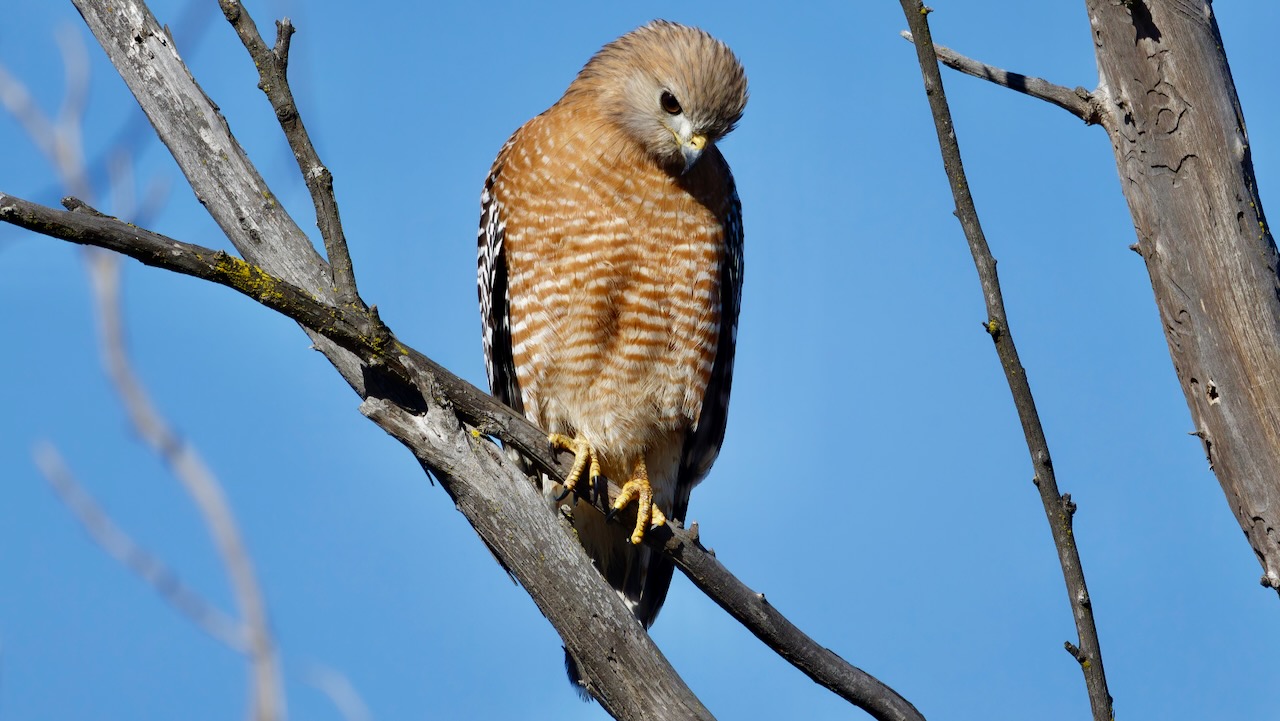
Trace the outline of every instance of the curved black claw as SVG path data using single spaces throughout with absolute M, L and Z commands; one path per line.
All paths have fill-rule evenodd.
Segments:
M 565 487 L 564 490 L 554 499 L 557 503 L 565 499 L 570 493 L 572 489 Z
M 588 488 L 590 496 L 589 501 L 594 504 L 601 498 L 607 498 L 608 479 L 602 475 L 597 475 L 589 478 Z

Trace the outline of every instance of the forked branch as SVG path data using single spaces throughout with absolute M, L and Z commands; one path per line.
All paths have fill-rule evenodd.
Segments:
M 164 32 L 141 0 L 74 0 L 201 199 L 244 258 L 185 244 L 85 212 L 61 212 L 0 195 L 0 219 L 69 240 L 115 248 L 149 263 L 228 285 L 299 321 L 365 402 L 361 410 L 408 446 L 440 479 L 463 513 L 553 623 L 591 681 L 588 689 L 617 718 L 707 718 L 711 717 L 666 662 L 527 478 L 482 435 L 494 435 L 534 459 L 555 477 L 563 477 L 563 467 L 549 454 L 543 431 L 399 341 L 363 303 L 346 303 L 330 272 L 243 153 L 220 114 L 196 84 Z M 718 589 L 712 596 L 761 637 L 819 681 L 881 719 L 921 719 L 903 698 L 798 632 L 756 594 L 734 579 L 680 528 L 650 535 L 705 589 Z M 282 23 L 275 51 L 266 51 L 241 6 L 224 0 L 223 7 L 261 69 L 265 89 L 285 93 L 284 63 L 290 31 Z M 297 113 L 288 94 L 271 101 L 281 119 Z M 299 164 L 305 176 L 320 165 Z
M 233 289 L 317 332 L 421 394 L 418 412 L 434 413 L 443 406 L 479 435 L 491 435 L 522 452 L 553 478 L 562 481 L 568 469 L 547 447 L 546 434 L 517 413 L 398 340 L 381 321 L 362 312 L 334 307 L 248 263 L 222 252 L 185 243 L 89 212 L 83 204 L 69 198 L 65 203 L 81 212 L 58 211 L 0 193 L 0 220 L 64 240 L 106 248 L 131 256 L 146 264 L 218 283 Z M 646 544 L 670 556 L 692 582 L 772 649 L 822 685 L 881 720 L 924 721 L 918 711 L 895 691 L 804 634 L 758 593 L 742 583 L 699 543 L 695 531 L 665 525 L 646 534 Z M 476 497 L 458 470 L 464 464 L 455 450 L 432 445 L 418 418 L 397 404 L 367 401 L 362 410 L 404 443 L 441 478 L 465 514 L 469 508 L 459 496 Z M 500 453 L 493 459 L 487 451 L 481 456 L 490 472 L 501 465 L 505 474 L 517 473 Z M 475 448 L 460 457 L 470 463 L 476 459 Z M 610 482 L 608 497 L 615 498 L 621 489 Z M 537 513 L 543 513 L 542 501 L 535 499 Z M 489 512 L 491 506 L 477 507 L 477 514 Z
M 240 653 L 248 652 L 243 624 L 211 603 L 181 580 L 178 574 L 165 562 L 136 541 L 114 521 L 77 479 L 56 447 L 48 443 L 41 443 L 34 449 L 34 460 L 41 474 L 86 533 L 106 553 L 155 590 L 172 607 L 190 620 L 192 624 L 226 646 Z
M 219 0 L 220 7 L 252 58 L 260 76 L 259 88 L 266 94 L 296 160 L 316 211 L 316 223 L 321 233 L 340 306 L 360 303 L 353 268 L 334 193 L 332 173 L 321 162 L 300 115 L 287 78 L 288 56 L 291 38 L 295 30 L 288 17 L 277 22 L 277 38 L 274 48 L 268 48 L 247 11 L 237 0 Z
M 1079 637 L 1079 646 L 1068 643 L 1083 671 L 1095 721 L 1110 721 L 1113 717 L 1112 699 L 1107 687 L 1095 622 L 1072 526 L 1075 507 L 1069 496 L 1059 492 L 1047 442 L 1025 371 L 1020 362 L 1004 306 L 994 258 L 984 236 L 966 178 L 927 20 L 928 10 L 920 0 L 899 0 L 913 35 L 919 63 L 958 217 L 974 258 L 987 308 L 988 319 L 983 325 L 993 341 L 1017 409 L 1035 473 L 1035 480 L 1057 549 Z
M 119 256 L 90 247 L 83 255 L 89 273 L 98 320 L 100 354 L 106 371 L 139 437 L 168 466 L 202 516 L 234 591 L 239 618 L 231 618 L 185 585 L 167 565 L 134 540 L 109 517 L 78 482 L 51 443 L 36 449 L 36 463 L 61 500 L 101 548 L 138 576 L 192 622 L 246 658 L 250 668 L 248 688 L 253 721 L 281 721 L 285 703 L 279 663 L 262 593 L 235 519 L 218 480 L 194 447 L 177 437 L 135 373 L 127 353 L 120 299 Z M 89 90 L 88 50 L 79 36 L 66 29 L 58 34 L 66 73 L 66 92 L 56 121 L 38 109 L 24 83 L 0 69 L 0 101 L 21 123 L 55 169 L 63 186 L 81 194 L 93 191 L 83 153 L 83 128 Z M 117 196 L 132 197 L 131 162 L 118 160 L 109 166 L 110 188 Z M 123 204 L 133 211 L 140 210 L 129 201 Z

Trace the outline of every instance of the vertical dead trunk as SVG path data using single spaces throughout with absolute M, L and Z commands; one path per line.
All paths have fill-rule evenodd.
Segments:
M 1244 121 L 1213 11 L 1205 0 L 1087 0 L 1101 81 L 1098 96 L 1138 238 L 1137 249 L 1146 261 L 1176 372 L 1210 464 L 1264 570 L 1262 584 L 1280 590 L 1280 337 L 1280 301 L 1276 249 L 1258 197 Z

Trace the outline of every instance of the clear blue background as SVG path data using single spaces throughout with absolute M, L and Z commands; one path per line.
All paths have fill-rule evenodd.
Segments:
M 402 338 L 477 384 L 484 379 L 473 281 L 479 188 L 497 148 L 518 125 L 550 104 L 601 44 L 656 16 L 702 26 L 734 47 L 750 74 L 751 100 L 740 128 L 723 142 L 745 206 L 748 259 L 733 410 L 721 460 L 693 497 L 690 514 L 725 564 L 815 638 L 898 689 L 930 719 L 1085 719 L 1089 711 L 1078 667 L 1061 645 L 1076 636 L 1017 420 L 988 336 L 978 283 L 951 204 L 912 48 L 897 35 L 905 25 L 896 1 L 701 4 L 258 2 L 249 8 L 268 37 L 275 16 L 294 17 L 293 87 L 322 157 L 332 170 L 362 291 Z M 976 200 L 999 265 L 1016 337 L 1040 405 L 1062 486 L 1080 505 L 1076 523 L 1119 719 L 1274 718 L 1280 608 L 1208 469 L 1170 362 L 1105 134 L 1050 105 L 947 71 L 945 77 Z M 357 400 L 293 324 L 225 289 L 127 262 L 125 272 L 130 349 L 156 400 L 223 479 L 260 573 L 283 655 L 292 717 L 335 720 L 341 715 L 304 677 L 315 663 L 345 672 L 377 719 L 603 719 L 566 686 L 558 638 L 522 590 L 509 581 L 441 490 L 428 484 L 407 452 L 356 412 Z M 31 449 L 51 440 L 115 519 L 221 607 L 232 608 L 226 580 L 196 513 L 175 482 L 137 441 L 101 370 L 79 249 L 0 226 L 0 307 L 8 308 L 0 366 L 0 720 L 236 719 L 245 713 L 244 665 L 92 544 L 38 475 Z M 88 42 L 93 75 L 84 145 L 99 160 L 128 127 L 141 186 L 158 177 L 171 191 L 152 228 L 190 242 L 226 247 L 68 2 L 9 2 L 0 29 L 0 59 L 50 113 L 61 103 L 63 70 L 53 35 L 64 26 Z M 653 637 L 695 691 L 722 719 L 859 717 L 855 711 L 776 657 L 678 575 Z M 314 216 L 249 59 L 212 2 L 155 1 L 153 8 L 242 143 L 302 226 Z M 991 63 L 1072 86 L 1097 83 L 1085 4 L 937 0 L 932 19 L 936 40 Z M 1248 122 L 1263 201 L 1276 211 L 1280 156 L 1274 35 L 1280 7 L 1259 3 L 1217 3 L 1220 25 Z M 0 190 L 53 205 L 65 191 L 11 116 L 0 114 Z

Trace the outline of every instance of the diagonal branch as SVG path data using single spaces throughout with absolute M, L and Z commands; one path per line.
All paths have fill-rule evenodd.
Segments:
M 365 402 L 361 410 L 409 447 L 440 479 L 460 510 L 556 628 L 591 683 L 588 689 L 615 718 L 711 718 L 676 674 L 527 478 L 481 434 L 494 434 L 562 476 L 561 466 L 550 455 L 543 433 L 499 403 L 396 340 L 371 309 L 339 305 L 328 269 L 295 223 L 282 208 L 230 132 L 225 120 L 197 85 L 170 40 L 142 0 L 73 0 L 211 215 L 246 260 L 193 247 L 155 246 L 143 254 L 162 267 L 173 252 L 203 268 L 199 271 L 271 306 L 285 285 L 293 286 L 300 305 L 317 314 L 307 333 Z M 79 242 L 96 243 L 105 230 L 124 246 L 166 239 L 83 213 L 64 213 L 42 220 L 41 231 Z M 852 678 L 862 684 L 848 693 L 880 719 L 919 719 L 919 714 L 894 693 L 845 663 L 841 668 L 822 670 L 833 688 Z M 0 218 L 19 225 L 26 211 L 16 199 L 0 195 Z M 770 617 L 761 600 L 741 615 Z M 823 656 L 820 647 L 807 653 L 782 652 L 789 658 Z M 693 554 L 697 542 L 687 535 L 682 548 Z M 857 695 L 868 689 L 882 697 L 867 699 Z M 756 632 L 762 639 L 780 628 Z
M 331 273 L 300 228 L 282 206 L 231 133 L 224 118 L 196 82 L 168 36 L 142 0 L 72 0 L 212 217 L 248 262 L 328 303 L 338 302 Z M 544 524 L 522 517 L 505 527 L 500 517 L 472 507 L 467 519 L 510 568 L 583 665 L 584 672 L 600 684 L 594 691 L 604 707 L 619 718 L 710 718 L 646 633 L 633 631 L 638 626 L 624 603 L 611 591 L 579 545 L 573 544 L 548 507 L 538 506 Z M 398 400 L 418 406 L 428 405 L 419 392 L 415 403 L 403 393 L 406 384 L 388 378 L 386 363 L 366 362 L 315 332 L 310 333 L 315 345 L 362 397 L 393 394 Z M 469 476 L 449 492 L 459 496 L 473 491 L 520 499 L 510 477 Z M 457 428 L 440 425 L 425 443 L 453 449 L 468 448 L 471 436 Z M 595 587 L 593 606 L 579 604 L 579 594 Z M 546 565 L 546 548 L 557 548 L 560 564 Z
M 1099 124 L 1102 119 L 1102 112 L 1093 94 L 1081 86 L 1073 89 L 1058 85 L 1040 78 L 1007 71 L 964 56 L 947 47 L 934 45 L 937 59 L 948 67 L 977 78 L 985 80 L 1061 107 L 1090 125 Z M 899 34 L 909 42 L 915 43 L 912 32 L 904 31 Z
M 200 512 L 231 583 L 240 616 L 232 638 L 225 627 L 234 621 L 183 585 L 169 569 L 117 527 L 78 484 L 52 446 L 37 451 L 37 460 L 54 489 L 102 548 L 149 584 L 188 618 L 246 657 L 250 669 L 248 691 L 254 721 L 278 721 L 284 718 L 285 703 L 274 639 L 268 625 L 266 605 L 236 522 L 216 477 L 203 463 L 196 448 L 175 435 L 134 372 L 126 351 L 119 295 L 119 256 L 92 247 L 84 255 L 98 314 L 102 362 L 139 436 L 170 468 Z M 66 28 L 57 35 L 66 71 L 66 90 L 56 123 L 46 116 L 32 103 L 23 83 L 0 72 L 0 93 L 7 108 L 20 119 L 56 169 L 65 187 L 87 194 L 91 189 L 83 154 L 83 131 L 89 86 L 88 51 L 78 33 Z M 119 161 L 111 166 L 112 180 L 125 173 L 128 182 L 113 182 L 115 192 L 128 195 L 132 191 L 131 164 Z M 131 200 L 121 205 L 136 209 Z
M 189 619 L 194 625 L 233 650 L 242 653 L 248 651 L 242 624 L 212 604 L 185 584 L 169 566 L 137 542 L 118 526 L 76 478 L 55 446 L 41 442 L 34 451 L 35 462 L 41 473 L 66 507 L 98 546 L 154 589 L 175 609 Z
M 126 352 L 119 296 L 119 256 L 96 250 L 88 259 L 96 309 L 99 315 L 100 345 L 104 364 L 134 427 L 146 445 L 163 460 L 194 502 L 210 534 L 228 576 L 244 631 L 243 651 L 250 664 L 252 718 L 258 721 L 280 721 L 285 718 L 283 688 L 275 643 L 270 627 L 266 605 L 251 558 L 221 484 L 193 445 L 179 438 L 156 407 L 134 371 Z
M 0 220 L 69 241 L 109 248 L 155 266 L 225 285 L 285 315 L 361 357 L 367 363 L 385 368 L 399 382 L 412 385 L 429 400 L 427 413 L 446 405 L 473 431 L 472 438 L 490 434 L 524 454 L 555 479 L 562 480 L 568 469 L 547 447 L 546 433 L 507 407 L 401 342 L 377 319 L 329 305 L 247 263 L 219 251 L 188 244 L 90 213 L 58 211 L 0 193 Z M 654 529 L 645 537 L 651 547 L 670 556 L 692 582 L 766 644 L 819 683 L 880 720 L 923 720 L 918 711 L 892 689 L 807 636 L 757 593 L 737 579 L 699 543 L 696 531 L 668 525 Z M 454 498 L 477 496 L 460 472 L 457 451 L 423 441 L 431 435 L 421 427 L 420 419 L 399 406 L 381 401 L 367 401 L 361 410 L 409 446 L 416 456 L 442 477 L 442 483 Z M 484 460 L 486 473 L 517 474 L 521 486 L 532 486 L 501 456 L 495 461 Z M 608 497 L 615 498 L 621 490 L 610 482 Z M 474 454 L 462 454 L 467 463 L 475 463 Z M 600 498 L 598 510 L 608 507 L 608 499 Z M 544 503 L 536 496 L 533 501 L 541 513 Z M 68 206 L 83 209 L 83 205 L 68 199 Z M 481 515 L 490 508 L 477 503 Z M 460 510 L 470 509 L 459 500 Z
M 288 53 L 294 27 L 287 18 L 277 22 L 277 37 L 275 49 L 268 48 L 248 12 L 238 0 L 219 0 L 219 5 L 252 58 L 260 76 L 259 87 L 266 95 L 285 134 L 315 206 L 317 222 L 325 247 L 340 305 L 345 306 L 360 303 L 351 260 L 334 193 L 332 173 L 321 162 L 298 111 L 287 77 Z
M 346 675 L 323 665 L 311 663 L 302 672 L 302 677 L 305 682 L 323 693 L 337 709 L 345 721 L 373 721 L 373 717 L 366 703 Z
M 1079 648 L 1069 642 L 1065 646 L 1077 659 L 1084 675 L 1095 721 L 1111 721 L 1113 714 L 1112 698 L 1107 687 L 1095 622 L 1072 526 L 1076 506 L 1068 494 L 1060 494 L 1047 443 L 1025 370 L 1022 366 L 1012 337 L 996 270 L 996 264 L 981 228 L 965 174 L 927 20 L 928 9 L 918 0 L 899 0 L 912 32 L 919 41 L 915 45 L 946 171 L 952 189 L 956 210 L 976 265 L 989 317 L 984 326 L 994 343 L 1017 409 L 1035 472 L 1035 480 L 1056 546 L 1079 637 Z

